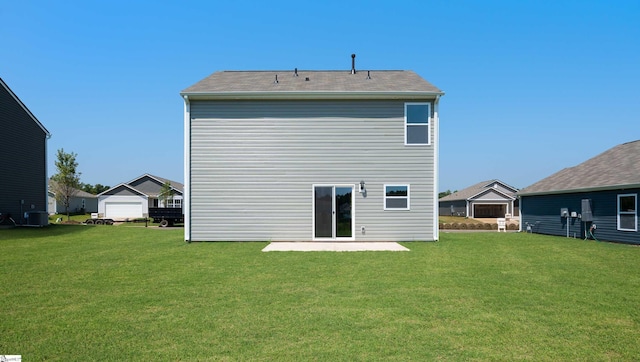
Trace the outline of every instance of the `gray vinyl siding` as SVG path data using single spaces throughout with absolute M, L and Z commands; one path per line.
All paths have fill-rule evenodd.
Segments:
M 147 195 L 158 195 L 162 188 L 163 183 L 155 180 L 149 177 L 144 177 L 129 183 L 128 184 L 132 187 L 142 192 Z
M 139 192 L 137 192 L 125 186 L 118 186 L 101 195 L 111 195 L 130 196 L 137 196 L 144 195 Z
M 0 154 L 3 155 L 0 161 L 0 213 L 10 213 L 17 223 L 21 223 L 24 211 L 47 211 L 46 140 L 47 134 L 31 117 L 3 86 L 0 86 Z M 23 199 L 25 204 L 20 204 Z
M 609 191 L 547 195 L 522 196 L 520 206 L 521 222 L 525 231 L 527 224 L 531 226 L 533 232 L 545 234 L 563 236 L 567 236 L 567 219 L 561 217 L 560 208 L 568 208 L 570 214 L 574 211 L 580 214 L 582 205 L 581 199 L 592 199 L 593 223 L 586 223 L 588 229 L 591 224 L 596 224 L 597 228 L 593 235 L 599 240 L 635 244 L 640 244 L 640 232 L 621 231 L 617 230 L 617 196 L 621 194 L 632 194 L 637 193 L 640 199 L 640 189 L 633 189 L 629 190 Z M 577 238 L 584 238 L 585 225 L 579 218 L 570 218 L 569 227 L 569 236 L 573 237 L 575 233 Z
M 477 201 L 493 201 L 506 202 L 511 201 L 503 195 L 496 192 L 492 190 L 489 190 L 479 195 L 472 200 Z
M 404 101 L 191 101 L 191 241 L 236 241 L 259 240 L 284 241 L 307 241 L 312 239 L 313 221 L 312 198 L 314 185 L 353 185 L 355 194 L 354 209 L 355 241 L 372 241 L 433 240 L 434 164 L 433 130 L 431 146 L 404 146 Z M 383 211 L 383 184 L 410 184 L 411 209 L 406 211 Z M 361 180 L 366 182 L 366 197 L 356 191 Z M 366 233 L 360 233 L 363 225 Z

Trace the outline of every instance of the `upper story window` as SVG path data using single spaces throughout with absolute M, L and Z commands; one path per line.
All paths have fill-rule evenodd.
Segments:
M 384 185 L 384 210 L 410 210 L 409 189 L 409 185 Z
M 431 137 L 430 136 L 430 103 L 405 103 L 405 145 L 429 145 Z
M 618 209 L 617 226 L 618 230 L 625 231 L 637 231 L 637 194 L 623 194 L 618 196 Z

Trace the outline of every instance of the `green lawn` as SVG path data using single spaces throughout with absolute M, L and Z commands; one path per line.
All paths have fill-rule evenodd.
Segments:
M 47 228 L 0 229 L 0 354 L 21 354 L 24 360 L 86 361 L 91 360 L 228 360 L 342 361 L 407 360 L 638 360 L 640 348 L 640 247 L 520 233 L 441 233 L 441 241 L 433 243 L 403 243 L 411 252 L 283 252 L 261 253 L 266 243 L 183 243 L 181 228 L 53 225 Z

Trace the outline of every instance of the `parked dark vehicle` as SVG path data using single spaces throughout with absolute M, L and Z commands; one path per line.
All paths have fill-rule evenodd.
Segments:
M 149 218 L 153 219 L 153 223 L 160 223 L 160 227 L 172 226 L 176 223 L 183 223 L 184 219 L 183 208 L 153 208 L 149 207 Z

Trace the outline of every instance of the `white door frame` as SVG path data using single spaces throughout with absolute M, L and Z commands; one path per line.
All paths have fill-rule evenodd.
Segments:
M 351 241 L 355 240 L 355 194 L 356 186 L 352 184 L 334 183 L 336 184 L 326 183 L 321 184 L 312 184 L 312 231 L 311 229 L 312 236 L 312 240 L 316 241 Z M 317 187 L 332 187 L 332 237 L 316 237 L 316 208 L 315 191 Z M 340 237 L 336 235 L 337 212 L 336 207 L 336 188 L 351 188 L 351 237 Z

